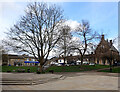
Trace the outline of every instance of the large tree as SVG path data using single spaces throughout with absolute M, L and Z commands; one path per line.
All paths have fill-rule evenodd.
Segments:
M 61 54 L 63 56 L 64 60 L 64 65 L 65 63 L 66 59 L 65 61 L 67 55 L 70 53 L 69 47 L 71 43 L 72 36 L 70 30 L 71 32 L 71 30 L 70 26 L 66 25 L 63 25 L 63 27 L 62 25 L 60 29 L 61 33 L 60 31 L 61 38 L 56 45 L 56 47 L 54 51 L 60 56 Z
M 8 39 L 3 41 L 5 43 L 9 46 L 13 48 L 14 51 L 23 52 L 27 53 L 34 56 L 40 63 L 40 72 L 44 71 L 43 70 L 43 66 L 47 61 L 47 57 L 48 59 L 49 54 L 61 37 L 59 28 L 61 25 L 63 21 L 63 10 L 60 9 L 62 8 L 55 6 L 57 5 L 52 5 L 45 3 L 38 3 L 34 2 L 36 3 L 30 3 L 27 7 L 25 14 L 14 26 L 10 28 L 9 32 L 7 33 L 7 37 Z M 7 40 L 9 39 L 9 41 Z
M 90 26 L 89 22 L 84 20 L 81 21 L 83 22 L 79 24 L 79 25 L 76 29 L 74 33 L 74 35 L 78 38 L 80 39 L 76 41 L 75 40 L 74 45 L 73 43 L 70 47 L 71 50 L 75 50 L 79 53 L 81 62 L 81 66 L 83 63 L 84 55 L 87 53 L 89 53 L 93 50 L 96 45 L 94 44 L 96 39 L 100 38 L 99 34 L 91 29 Z

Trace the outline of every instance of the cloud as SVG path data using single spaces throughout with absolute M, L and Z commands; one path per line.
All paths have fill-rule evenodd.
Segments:
M 79 26 L 80 23 L 76 22 L 78 21 L 71 20 L 69 20 L 65 22 L 65 24 L 70 26 L 71 28 L 71 30 L 75 30 L 77 26 Z
M 80 38 L 78 37 L 72 37 L 72 41 L 80 41 Z

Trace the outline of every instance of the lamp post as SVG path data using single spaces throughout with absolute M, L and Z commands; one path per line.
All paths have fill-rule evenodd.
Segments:
M 112 47 L 111 46 L 110 51 L 111 55 L 110 54 L 111 59 L 110 57 L 110 72 L 112 72 L 112 62 L 113 58 L 112 57 L 113 57 L 112 52 L 114 51 Z

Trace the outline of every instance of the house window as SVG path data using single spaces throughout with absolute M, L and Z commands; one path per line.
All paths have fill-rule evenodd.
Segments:
M 104 45 L 101 45 L 101 48 L 104 49 Z
M 29 58 L 27 58 L 27 61 L 29 61 Z
M 32 59 L 32 61 L 35 61 L 35 59 Z

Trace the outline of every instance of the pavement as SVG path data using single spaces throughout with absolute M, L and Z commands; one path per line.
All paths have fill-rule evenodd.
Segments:
M 48 78 L 53 78 L 51 77 L 55 78 L 55 76 L 59 76 L 59 79 L 52 81 L 46 82 L 41 84 L 33 85 L 2 85 L 2 90 L 118 90 L 118 80 L 119 78 L 117 73 L 109 73 L 93 72 L 72 72 L 74 73 L 70 72 L 71 73 L 66 72 L 68 73 L 64 73 L 48 74 L 37 75 L 29 74 L 25 74 L 23 75 L 21 74 L 23 78 L 28 78 L 23 76 L 27 76 L 25 75 L 30 76 L 32 76 L 29 78 L 32 78 L 36 76 L 39 79 L 43 78 L 42 79 L 44 80 Z M 61 79 L 60 75 L 65 76 L 63 79 Z M 11 75 L 10 75 L 11 77 L 13 76 Z M 21 78 L 20 75 L 19 78 Z
M 2 82 L 1 80 L 0 84 L 5 85 L 32 85 L 30 84 L 34 85 L 37 84 L 41 84 L 51 81 L 63 78 L 63 76 L 59 74 L 60 75 L 52 74 L 43 74 L 29 73 L 2 73 Z

